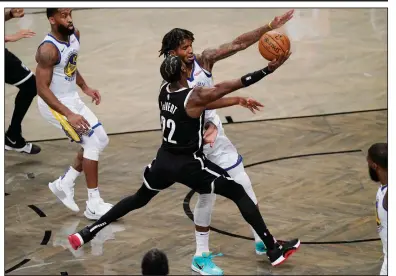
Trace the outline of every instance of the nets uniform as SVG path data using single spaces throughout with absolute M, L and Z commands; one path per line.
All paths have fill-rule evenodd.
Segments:
M 8 84 L 12 85 L 17 86 L 23 83 L 31 77 L 33 76 L 33 74 L 28 67 L 25 66 L 22 62 L 22 61 L 6 48 L 5 49 L 5 82 Z
M 205 158 L 203 151 L 203 133 L 204 113 L 198 118 L 191 118 L 186 112 L 185 107 L 193 90 L 192 88 L 183 88 L 174 92 L 169 92 L 169 83 L 163 83 L 160 89 L 159 99 L 160 117 L 163 134 L 163 141 L 155 159 L 151 164 L 146 167 L 144 174 L 144 183 L 147 188 L 154 191 L 160 191 L 167 188 L 176 182 L 181 183 L 200 193 L 214 193 L 214 180 L 220 177 L 228 178 L 228 174 L 222 169 Z

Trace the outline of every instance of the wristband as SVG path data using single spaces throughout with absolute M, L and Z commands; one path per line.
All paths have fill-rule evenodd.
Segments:
M 265 77 L 273 72 L 269 71 L 268 67 L 266 67 L 261 70 L 250 73 L 242 77 L 241 80 L 242 84 L 246 87 L 247 87 L 259 81 Z

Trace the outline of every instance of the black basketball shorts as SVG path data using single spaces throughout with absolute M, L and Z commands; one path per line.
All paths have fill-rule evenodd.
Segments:
M 171 153 L 160 148 L 155 159 L 146 168 L 144 172 L 144 184 L 149 190 L 160 191 L 165 189 L 177 182 L 185 185 L 197 192 L 201 194 L 212 193 L 214 192 L 214 180 L 220 177 L 230 178 L 228 174 L 225 170 L 208 160 L 203 153 L 189 154 L 184 155 Z
M 30 70 L 30 69 L 25 66 L 20 59 L 7 49 L 5 47 L 5 82 L 8 84 L 12 85 L 17 86 L 23 83 L 30 78 L 33 74 Z

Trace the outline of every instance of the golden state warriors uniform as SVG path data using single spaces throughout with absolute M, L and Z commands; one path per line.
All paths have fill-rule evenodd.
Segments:
M 387 191 L 387 185 L 383 185 L 378 189 L 376 197 L 376 219 L 378 232 L 382 242 L 383 248 L 384 257 L 384 261 L 381 270 L 380 275 L 387 275 L 387 220 L 387 210 L 384 209 L 383 204 L 383 200 L 385 195 Z
M 78 93 L 79 88 L 78 88 L 76 83 L 78 56 L 80 48 L 79 40 L 75 34 L 69 35 L 69 43 L 59 41 L 49 33 L 41 43 L 39 47 L 44 44 L 47 43 L 53 44 L 58 50 L 58 62 L 54 65 L 52 79 L 50 86 L 50 89 L 62 104 L 68 107 L 74 113 L 82 115 L 89 123 L 91 127 L 97 126 L 99 123 L 97 118 L 94 114 L 82 101 Z M 39 111 L 46 120 L 55 126 L 61 129 L 62 127 L 58 120 L 48 106 L 41 97 L 38 97 L 38 103 Z
M 215 110 L 206 110 L 205 113 L 205 123 L 209 121 L 213 123 L 217 126 L 218 131 L 218 135 L 215 142 L 213 148 L 206 144 L 204 147 L 204 153 L 208 159 L 219 166 L 224 169 L 229 170 L 239 165 L 242 161 L 242 157 L 238 154 L 237 150 L 225 134 L 221 121 Z M 211 73 L 202 68 L 194 58 L 193 69 L 190 78 L 187 79 L 189 87 L 192 88 L 196 86 L 210 87 L 214 86 L 214 82 Z

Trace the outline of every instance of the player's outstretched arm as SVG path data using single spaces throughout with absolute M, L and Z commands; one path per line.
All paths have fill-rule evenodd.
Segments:
M 50 85 L 52 80 L 53 68 L 58 61 L 59 55 L 58 51 L 55 46 L 49 43 L 44 43 L 46 44 L 41 45 L 37 51 L 36 56 L 37 65 L 36 70 L 36 75 L 37 93 L 52 109 L 65 116 L 69 116 L 72 112 L 64 105 L 59 101 L 50 89 Z
M 214 48 L 209 48 L 204 50 L 201 55 L 197 55 L 197 59 L 199 64 L 205 69 L 211 72 L 214 64 L 218 61 L 226 58 L 235 54 L 236 53 L 245 49 L 256 43 L 265 33 L 271 30 L 276 29 L 282 26 L 293 17 L 294 10 L 291 10 L 281 16 L 276 17 L 269 23 L 252 31 L 243 34 L 239 36 L 232 41 L 228 43 L 226 43 Z
M 195 87 L 192 91 L 187 103 L 186 108 L 188 115 L 194 118 L 198 118 L 201 114 L 207 107 L 210 103 L 214 102 L 228 94 L 238 90 L 242 88 L 247 87 L 259 81 L 276 70 L 279 67 L 291 56 L 288 52 L 286 55 L 281 54 L 278 59 L 269 63 L 268 66 L 262 69 L 245 75 L 241 78 L 227 81 L 221 82 L 217 84 L 212 87 Z
M 207 110 L 210 110 L 224 108 L 237 105 L 247 108 L 253 113 L 255 113 L 255 110 L 260 111 L 259 107 L 263 107 L 263 105 L 259 102 L 253 99 L 249 98 L 236 96 L 237 97 L 224 97 L 217 100 L 213 102 L 208 104 L 206 107 Z

